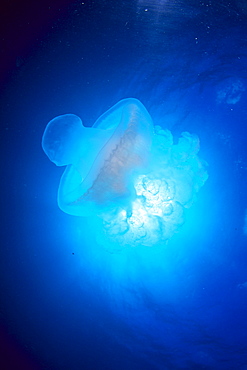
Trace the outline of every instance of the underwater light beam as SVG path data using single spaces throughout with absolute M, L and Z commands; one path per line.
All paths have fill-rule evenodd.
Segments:
M 98 217 L 102 220 L 102 230 L 108 239 L 123 245 L 144 245 L 151 246 L 168 239 L 175 233 L 183 222 L 184 209 L 190 207 L 195 199 L 196 194 L 207 178 L 204 162 L 200 160 L 197 154 L 199 150 L 199 138 L 184 131 L 177 144 L 174 144 L 171 132 L 153 124 L 151 117 L 141 102 L 137 99 L 129 98 L 120 101 L 100 117 L 91 128 L 84 127 L 80 118 L 72 114 L 58 116 L 48 123 L 42 138 L 42 148 L 52 162 L 59 166 L 67 166 L 60 182 L 58 193 L 58 205 L 66 213 L 77 216 Z

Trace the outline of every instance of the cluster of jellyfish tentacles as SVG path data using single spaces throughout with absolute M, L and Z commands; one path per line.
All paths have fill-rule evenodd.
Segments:
M 137 176 L 134 181 L 135 195 L 135 199 L 131 203 L 131 208 L 117 207 L 110 212 L 103 214 L 103 224 L 107 235 L 114 241 L 122 245 L 128 245 L 132 246 L 139 245 L 153 246 L 169 239 L 180 227 L 184 222 L 184 211 L 192 205 L 195 200 L 197 192 L 203 185 L 207 179 L 206 162 L 200 160 L 197 154 L 199 150 L 199 140 L 197 136 L 184 132 L 179 140 L 177 144 L 173 144 L 173 138 L 170 130 L 163 130 L 160 126 L 155 126 L 155 134 L 154 134 L 149 167 L 145 174 Z
M 102 238 L 123 246 L 128 245 L 133 246 L 137 245 L 152 246 L 169 239 L 184 222 L 184 210 L 192 205 L 198 191 L 203 185 L 207 179 L 205 164 L 198 156 L 199 146 L 199 138 L 185 131 L 175 145 L 171 132 L 153 124 L 151 117 L 143 105 L 136 99 L 123 99 L 100 117 L 91 128 L 84 127 L 79 117 L 70 114 L 57 117 L 49 122 L 45 130 L 42 141 L 43 148 L 50 160 L 59 166 L 67 166 L 60 183 L 58 194 L 58 204 L 63 211 L 72 215 L 88 217 L 93 221 L 97 216 L 102 220 L 101 228 L 96 231 L 102 243 Z

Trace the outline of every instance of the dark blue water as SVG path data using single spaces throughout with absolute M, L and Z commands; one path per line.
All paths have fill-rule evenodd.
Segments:
M 22 7 L 13 19 L 10 7 L 8 13 L 12 27 L 6 26 L 3 39 L 8 40 L 8 48 L 3 49 L 4 72 L 1 93 L 1 170 L 2 174 L 1 221 L 1 341 L 3 369 L 141 369 L 247 369 L 247 200 L 246 191 L 247 171 L 246 130 L 247 74 L 247 6 L 245 1 L 144 1 L 89 1 L 81 2 L 44 2 L 39 12 L 27 2 L 26 13 Z M 185 224 L 162 248 L 136 247 L 129 253 L 104 249 L 96 240 L 95 233 L 87 219 L 64 214 L 57 206 L 57 191 L 63 168 L 53 166 L 41 149 L 41 138 L 47 123 L 55 116 L 72 112 L 80 116 L 86 126 L 91 126 L 100 115 L 120 100 L 129 97 L 140 99 L 150 113 L 155 124 L 170 129 L 176 141 L 182 131 L 196 133 L 200 139 L 200 157 L 207 161 L 209 178 L 198 194 L 196 203 L 187 211 Z

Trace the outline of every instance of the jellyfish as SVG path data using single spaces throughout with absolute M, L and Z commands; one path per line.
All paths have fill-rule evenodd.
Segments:
M 83 216 L 100 212 L 111 203 L 120 202 L 133 192 L 132 175 L 145 168 L 148 158 L 148 153 L 152 142 L 153 126 L 151 117 L 141 102 L 136 99 L 130 98 L 120 101 L 100 117 L 91 128 L 84 127 L 80 118 L 72 114 L 66 114 L 55 118 L 48 123 L 42 138 L 42 146 L 49 159 L 58 166 L 67 166 L 60 182 L 58 193 L 58 205 L 65 212 L 72 215 Z
M 106 243 L 105 238 L 109 241 L 118 245 L 143 246 L 152 246 L 168 240 L 177 232 L 184 222 L 185 210 L 191 207 L 196 199 L 196 195 L 207 179 L 206 162 L 200 159 L 198 155 L 200 146 L 199 137 L 184 131 L 176 144 L 170 131 L 154 124 L 147 110 L 139 100 L 132 98 L 127 98 L 120 101 L 98 118 L 92 127 L 84 127 L 80 118 L 72 114 L 58 116 L 48 123 L 43 135 L 42 146 L 49 159 L 58 166 L 67 166 L 61 179 L 58 191 L 58 204 L 61 209 L 70 215 L 88 217 L 94 220 L 96 216 L 101 219 L 101 229 L 97 228 L 97 234 L 100 242 Z M 93 226 L 99 222 L 92 221 Z

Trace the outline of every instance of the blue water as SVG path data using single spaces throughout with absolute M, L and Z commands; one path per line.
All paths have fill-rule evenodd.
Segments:
M 16 63 L 8 72 L 1 90 L 2 163 L 1 252 L 1 334 L 3 369 L 107 369 L 152 369 L 156 370 L 185 369 L 247 369 L 247 208 L 246 185 L 247 178 L 246 123 L 247 81 L 247 7 L 244 1 L 186 1 L 112 1 L 63 2 L 63 9 L 48 21 L 44 18 L 37 36 L 16 57 Z M 156 124 L 170 130 L 176 141 L 184 131 L 197 134 L 200 139 L 200 155 L 207 163 L 208 179 L 198 193 L 196 202 L 186 212 L 186 221 L 169 240 L 155 247 L 138 246 L 110 249 L 96 239 L 100 227 L 88 219 L 64 214 L 57 205 L 57 191 L 64 168 L 55 166 L 46 157 L 41 146 L 41 139 L 47 123 L 56 116 L 69 113 L 77 114 L 86 126 L 91 127 L 97 118 L 120 100 L 129 97 L 140 99 Z

